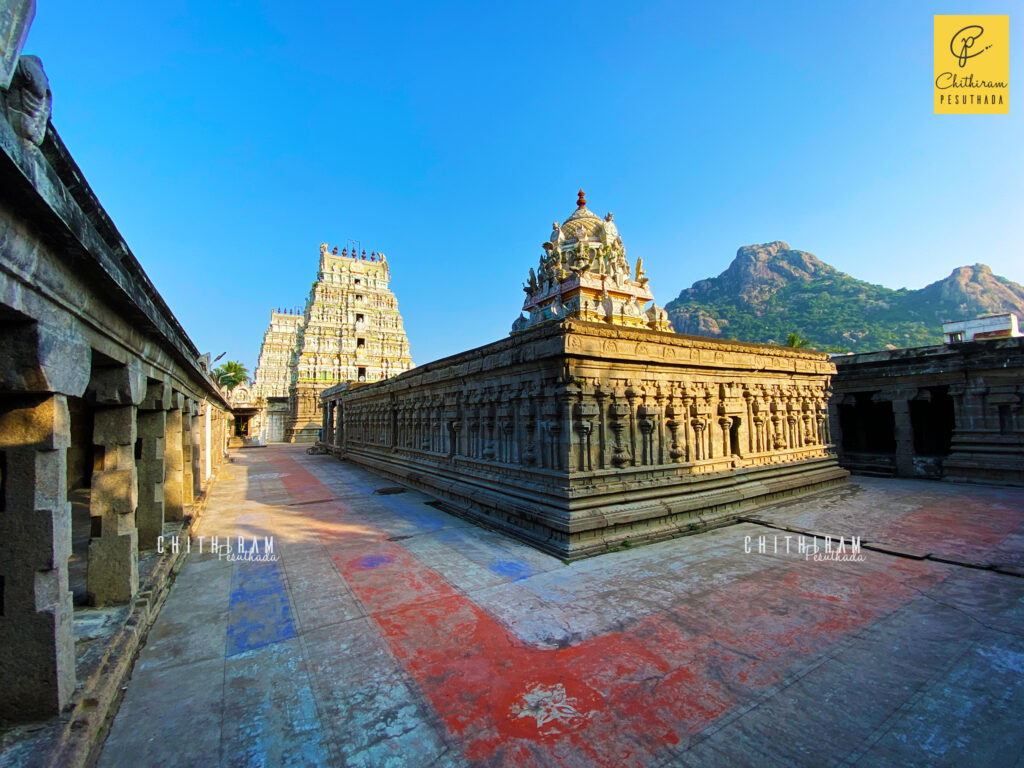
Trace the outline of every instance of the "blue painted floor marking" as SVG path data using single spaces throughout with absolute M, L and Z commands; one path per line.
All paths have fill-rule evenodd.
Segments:
M 498 560 L 490 563 L 488 566 L 491 571 L 500 575 L 509 577 L 511 580 L 516 581 L 531 577 L 539 572 L 524 562 L 517 560 Z
M 296 633 L 285 585 L 277 562 L 239 562 L 234 567 L 229 605 L 230 616 L 227 631 L 227 657 L 232 656 L 295 637 Z

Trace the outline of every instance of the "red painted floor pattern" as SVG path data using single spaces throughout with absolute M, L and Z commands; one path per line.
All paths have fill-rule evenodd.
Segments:
M 934 564 L 876 556 L 838 573 L 833 564 L 776 563 L 754 576 L 696 594 L 626 627 L 562 649 L 538 649 L 527 644 L 398 544 L 369 531 L 373 520 L 337 502 L 319 516 L 326 523 L 319 535 L 348 584 L 378 626 L 383 637 L 472 763 L 487 765 L 642 766 L 670 757 L 669 748 L 679 745 L 740 703 L 745 705 L 855 631 L 893 611 L 942 578 L 944 571 Z M 313 475 L 289 458 L 274 459 L 296 501 L 331 497 Z M 336 523 L 349 518 L 362 533 L 346 534 Z
M 994 504 L 991 500 L 975 501 L 958 497 L 940 501 L 894 520 L 880 531 L 876 538 L 880 541 L 932 552 L 937 556 L 982 563 L 1001 559 L 994 555 L 1005 538 L 1011 533 L 1024 531 L 1024 496 L 1008 489 L 1004 496 L 1018 505 L 1016 509 L 1004 504 Z

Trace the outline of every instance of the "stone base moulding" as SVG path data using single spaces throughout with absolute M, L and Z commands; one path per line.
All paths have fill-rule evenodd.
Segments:
M 849 474 L 830 459 L 810 459 L 789 464 L 782 470 L 775 467 L 757 467 L 686 478 L 675 482 L 617 494 L 541 499 L 524 488 L 514 491 L 489 487 L 452 471 L 415 469 L 384 455 L 351 452 L 344 458 L 446 500 L 444 510 L 521 540 L 568 562 L 611 551 L 624 545 L 647 544 L 735 523 L 741 515 L 781 500 L 814 493 L 845 482 Z

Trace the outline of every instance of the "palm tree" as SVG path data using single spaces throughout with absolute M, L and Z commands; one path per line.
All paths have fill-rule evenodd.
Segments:
M 798 349 L 803 348 L 810 348 L 810 340 L 801 336 L 799 333 L 788 333 L 785 346 Z
M 249 374 L 246 368 L 242 363 L 235 361 L 228 361 L 214 369 L 213 376 L 216 382 L 220 385 L 226 387 L 229 391 L 233 390 L 236 386 L 249 380 Z

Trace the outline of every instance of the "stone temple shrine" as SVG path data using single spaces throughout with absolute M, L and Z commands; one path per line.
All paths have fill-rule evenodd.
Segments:
M 530 269 L 523 309 L 508 338 L 418 367 L 386 381 L 340 384 L 323 391 L 323 446 L 333 453 L 441 496 L 448 511 L 471 518 L 571 561 L 625 544 L 656 540 L 726 524 L 751 507 L 843 482 L 849 474 L 837 465 L 830 438 L 828 415 L 829 379 L 836 369 L 825 353 L 673 334 L 664 311 L 655 305 L 639 259 L 632 269 L 612 214 L 601 218 L 588 210 L 582 191 L 575 211 L 545 241 L 538 269 Z

